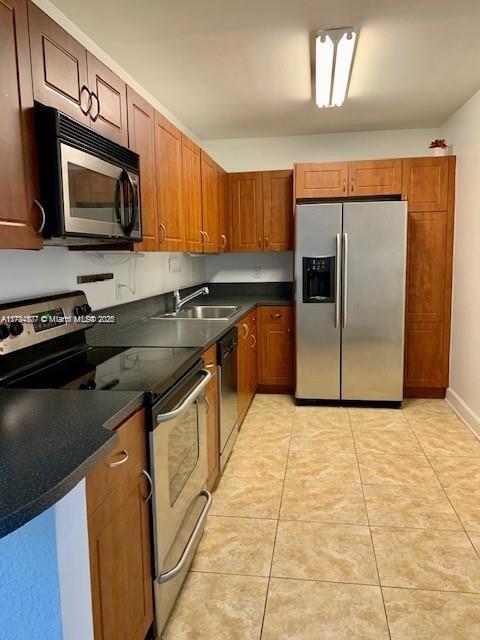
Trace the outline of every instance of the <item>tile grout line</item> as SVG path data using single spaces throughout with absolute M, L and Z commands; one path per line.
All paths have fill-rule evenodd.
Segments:
M 423 447 L 421 443 L 418 439 L 416 433 L 411 425 L 407 415 L 405 416 L 410 426 L 414 432 L 415 436 L 427 459 L 428 463 L 438 482 L 446 498 L 457 518 L 470 544 L 477 556 L 480 561 L 480 551 L 473 543 L 467 530 L 454 505 L 450 499 L 447 492 L 440 479 L 437 473 Z M 441 455 L 436 457 L 442 457 Z
M 385 616 L 385 620 L 387 628 L 388 636 L 391 640 L 392 638 L 391 632 L 385 601 L 380 575 L 377 558 L 370 521 L 366 500 L 362 479 L 359 463 L 360 463 L 356 446 L 351 420 L 350 410 L 347 407 L 347 413 L 351 432 L 354 443 L 355 457 L 356 457 L 358 472 L 360 480 L 360 485 L 364 502 L 365 511 L 367 519 L 368 526 L 372 548 L 380 592 Z
M 266 612 L 272 574 L 273 563 L 280 519 L 280 515 L 281 511 L 286 478 L 289 454 L 292 436 L 293 426 L 295 418 L 295 406 L 292 414 L 289 437 L 285 466 L 279 505 L 277 516 L 277 521 L 271 556 L 270 567 L 264 604 L 262 619 L 260 627 L 260 631 L 259 640 L 261 640 L 263 635 Z

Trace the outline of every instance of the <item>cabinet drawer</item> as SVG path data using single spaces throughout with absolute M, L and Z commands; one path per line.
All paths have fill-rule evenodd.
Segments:
M 119 436 L 119 441 L 115 449 L 99 462 L 87 477 L 86 481 L 87 493 L 87 511 L 90 516 L 129 473 L 133 466 L 140 461 L 146 461 L 146 438 L 145 415 L 143 409 L 135 413 L 116 429 Z M 128 459 L 122 462 L 128 453 Z
M 276 306 L 278 307 L 271 306 L 273 307 L 260 307 L 260 317 L 262 324 L 291 324 L 292 320 L 292 308 L 288 306 Z

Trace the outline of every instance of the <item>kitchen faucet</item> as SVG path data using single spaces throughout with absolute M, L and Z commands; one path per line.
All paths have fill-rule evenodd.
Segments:
M 203 287 L 186 296 L 185 298 L 181 299 L 179 290 L 175 290 L 173 296 L 174 294 L 174 314 L 178 313 L 183 305 L 195 298 L 201 295 L 208 295 L 209 291 L 208 287 Z

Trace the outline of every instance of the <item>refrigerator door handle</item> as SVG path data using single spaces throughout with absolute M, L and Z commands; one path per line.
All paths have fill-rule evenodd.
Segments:
M 335 294 L 335 328 L 338 328 L 340 325 L 340 314 L 341 276 L 341 257 L 342 251 L 341 238 L 341 234 L 336 234 L 336 253 L 335 276 L 335 288 L 336 286 Z
M 345 329 L 347 325 L 347 318 L 348 310 L 347 306 L 348 290 L 347 286 L 348 278 L 348 233 L 344 233 L 343 236 L 343 306 L 342 310 L 343 314 L 342 324 L 342 328 Z

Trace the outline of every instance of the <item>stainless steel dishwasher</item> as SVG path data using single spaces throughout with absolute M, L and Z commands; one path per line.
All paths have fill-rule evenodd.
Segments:
M 234 445 L 238 432 L 238 408 L 237 385 L 237 354 L 238 340 L 237 329 L 233 327 L 217 344 L 217 360 L 218 372 L 220 383 L 220 469 L 223 470 Z

